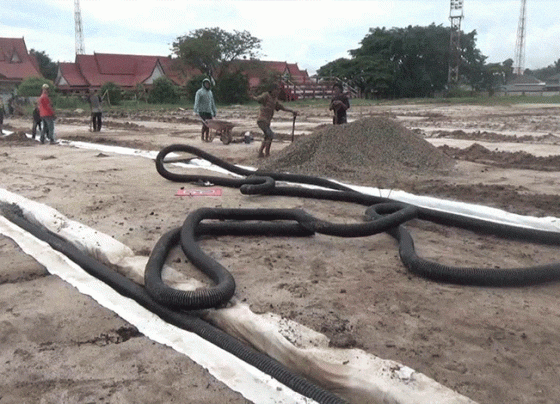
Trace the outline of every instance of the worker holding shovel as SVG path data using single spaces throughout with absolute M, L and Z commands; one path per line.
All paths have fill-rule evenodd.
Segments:
M 298 115 L 298 112 L 284 107 L 281 103 L 278 102 L 278 98 L 281 88 L 277 85 L 273 85 L 268 92 L 266 92 L 257 97 L 252 97 L 253 99 L 261 104 L 260 112 L 257 120 L 257 124 L 264 134 L 264 138 L 259 150 L 258 158 L 268 157 L 270 154 L 271 143 L 275 135 L 270 126 L 275 112 L 281 110 L 292 113 L 294 117 Z

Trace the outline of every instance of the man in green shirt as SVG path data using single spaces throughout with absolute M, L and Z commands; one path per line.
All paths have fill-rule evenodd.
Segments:
M 203 121 L 201 137 L 203 141 L 210 142 L 209 134 L 210 128 L 204 123 L 208 120 L 216 116 L 217 112 L 213 94 L 210 88 L 211 84 L 209 79 L 205 78 L 202 83 L 202 87 L 195 93 L 194 113 L 199 115 Z

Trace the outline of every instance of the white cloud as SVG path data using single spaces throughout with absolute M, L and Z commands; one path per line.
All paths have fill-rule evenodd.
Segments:
M 262 40 L 262 52 L 268 60 L 284 60 L 297 63 L 311 72 L 329 61 L 348 56 L 348 51 L 357 48 L 371 27 L 405 27 L 409 25 L 449 25 L 449 2 L 441 0 L 382 0 L 360 1 L 326 0 L 272 1 L 218 0 L 80 0 L 86 52 L 153 54 L 169 55 L 171 43 L 178 37 L 198 28 L 219 27 L 227 31 L 248 31 L 254 36 Z M 66 61 L 74 59 L 74 17 L 72 0 L 2 0 L 0 11 L 0 28 L 3 36 L 25 37 L 28 47 L 44 51 L 54 60 Z M 463 32 L 477 31 L 477 46 L 490 62 L 501 62 L 508 58 L 514 58 L 517 29 L 521 0 L 466 0 L 464 6 Z M 560 58 L 559 40 L 560 22 L 555 14 L 556 0 L 542 0 L 527 3 L 526 67 L 533 68 L 545 67 Z

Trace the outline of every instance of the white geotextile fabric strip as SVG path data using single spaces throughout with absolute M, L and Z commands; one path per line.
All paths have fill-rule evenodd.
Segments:
M 103 282 L 90 275 L 64 255 L 54 250 L 47 244 L 21 229 L 0 215 L 0 233 L 14 240 L 25 253 L 33 257 L 51 273 L 58 276 L 75 287 L 82 293 L 90 296 L 102 305 L 133 325 L 143 334 L 154 341 L 169 346 L 188 357 L 208 370 L 211 375 L 255 403 L 276 404 L 286 404 L 295 403 L 310 404 L 316 402 L 293 391 L 252 366 L 194 334 L 169 324 L 134 301 L 121 295 Z

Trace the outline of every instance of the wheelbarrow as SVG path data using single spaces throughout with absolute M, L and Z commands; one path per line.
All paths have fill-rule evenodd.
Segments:
M 209 139 L 211 143 L 215 136 L 219 136 L 223 144 L 228 145 L 232 140 L 232 130 L 235 124 L 227 121 L 214 119 L 207 120 L 203 120 L 204 125 L 206 125 L 210 130 L 209 135 Z

